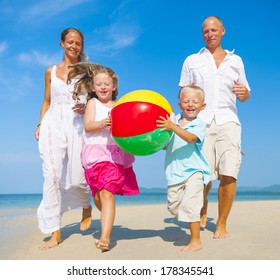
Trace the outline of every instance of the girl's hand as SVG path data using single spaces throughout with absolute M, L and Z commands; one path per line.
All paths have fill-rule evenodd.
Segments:
M 109 114 L 108 117 L 102 120 L 101 122 L 101 126 L 99 127 L 104 128 L 108 128 L 106 127 L 110 128 L 111 126 L 111 118 Z

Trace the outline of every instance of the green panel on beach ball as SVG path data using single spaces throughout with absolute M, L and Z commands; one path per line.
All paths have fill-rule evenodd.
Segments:
M 160 131 L 160 128 L 157 129 L 148 133 L 130 137 L 113 137 L 116 143 L 121 149 L 130 154 L 137 155 L 141 156 L 148 155 L 155 153 L 159 151 L 166 146 L 170 139 L 172 134 L 172 131 Z

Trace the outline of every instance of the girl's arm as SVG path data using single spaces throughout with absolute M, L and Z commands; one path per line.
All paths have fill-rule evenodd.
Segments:
M 87 104 L 86 107 L 84 117 L 84 127 L 86 132 L 94 132 L 103 129 L 107 127 L 110 127 L 111 123 L 111 120 L 109 116 L 106 118 L 100 121 L 95 121 L 96 115 L 96 106 L 95 99 L 90 99 Z

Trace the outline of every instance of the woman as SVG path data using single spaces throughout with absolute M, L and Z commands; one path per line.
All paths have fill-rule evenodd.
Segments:
M 41 109 L 40 120 L 35 133 L 35 137 L 39 142 L 39 150 L 42 161 L 43 174 L 44 178 L 43 193 L 43 198 L 37 212 L 39 227 L 42 232 L 46 234 L 52 233 L 51 238 L 41 246 L 46 249 L 55 247 L 62 242 L 61 233 L 61 218 L 63 213 L 68 210 L 82 206 L 83 210 L 82 219 L 80 225 L 82 231 L 87 230 L 91 224 L 91 216 L 90 191 L 85 181 L 83 169 L 80 162 L 80 154 L 82 145 L 81 138 L 83 127 L 83 117 L 85 104 L 79 103 L 72 98 L 73 88 L 74 81 L 70 84 L 66 83 L 70 65 L 85 61 L 87 57 L 84 53 L 84 37 L 82 32 L 75 28 L 68 28 L 61 33 L 61 40 L 60 44 L 64 51 L 64 56 L 63 60 L 60 64 L 48 67 L 45 74 L 45 83 L 44 100 Z

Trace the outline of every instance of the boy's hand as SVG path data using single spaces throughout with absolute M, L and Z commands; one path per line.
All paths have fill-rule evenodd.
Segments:
M 157 123 L 157 127 L 161 127 L 161 130 L 159 131 L 169 130 L 173 130 L 174 123 L 171 121 L 168 115 L 166 115 L 166 118 L 165 118 L 161 116 L 160 115 L 160 119 L 156 121 Z

